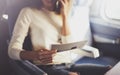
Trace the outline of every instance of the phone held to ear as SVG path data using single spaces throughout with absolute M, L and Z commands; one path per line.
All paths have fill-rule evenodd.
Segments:
M 54 9 L 57 14 L 60 14 L 61 6 L 61 4 L 59 0 L 56 0 L 55 7 L 55 9 Z

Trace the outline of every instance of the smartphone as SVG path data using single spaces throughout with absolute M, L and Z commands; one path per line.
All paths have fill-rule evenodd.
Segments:
M 61 8 L 61 4 L 59 0 L 56 0 L 55 7 L 55 9 L 54 9 L 57 14 L 60 14 Z

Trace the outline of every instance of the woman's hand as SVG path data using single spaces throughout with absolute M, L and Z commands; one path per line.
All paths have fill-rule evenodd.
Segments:
M 63 24 L 62 28 L 61 33 L 63 36 L 67 36 L 71 34 L 71 32 L 68 21 L 68 16 L 69 16 L 72 4 L 72 0 L 59 0 L 61 3 L 62 9 L 61 7 L 61 12 L 63 23 Z
M 40 64 L 43 64 L 52 63 L 54 54 L 56 53 L 56 50 L 50 50 L 42 49 L 43 50 L 39 50 L 37 53 L 37 58 L 40 62 Z
M 56 50 L 51 50 L 43 49 L 39 49 L 41 50 L 33 51 L 22 51 L 20 54 L 21 59 L 28 60 L 39 60 L 41 65 L 42 64 L 52 63 L 53 57 L 56 52 Z
M 61 4 L 61 8 L 62 6 L 61 10 L 61 14 L 63 17 L 67 17 L 69 15 L 71 8 L 72 4 L 72 0 L 59 0 Z

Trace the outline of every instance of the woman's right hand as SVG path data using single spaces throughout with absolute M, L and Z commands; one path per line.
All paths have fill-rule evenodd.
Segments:
M 39 49 L 41 50 L 33 51 L 21 51 L 20 55 L 21 59 L 26 60 L 39 60 L 41 65 L 42 64 L 52 63 L 54 54 L 58 51 L 54 50 L 51 50 L 43 49 Z
M 70 13 L 72 4 L 72 0 L 59 0 L 61 4 L 62 8 L 61 9 L 61 13 L 62 17 L 68 17 L 68 16 Z

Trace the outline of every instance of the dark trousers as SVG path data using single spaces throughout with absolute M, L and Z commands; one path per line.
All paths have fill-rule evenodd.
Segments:
M 44 71 L 49 75 L 68 75 L 68 72 L 76 72 L 80 74 L 81 75 L 89 75 L 87 74 L 92 75 L 97 75 L 95 74 L 100 75 L 104 75 L 104 73 L 106 73 L 110 68 L 109 64 L 114 63 L 114 61 L 108 58 L 104 58 L 103 60 L 103 58 L 99 58 L 95 59 L 93 58 L 85 57 L 79 60 L 73 64 L 67 64 L 53 65 L 39 65 L 38 67 L 42 69 Z
M 75 69 L 72 69 L 72 64 L 60 64 L 58 65 L 39 65 L 38 67 L 42 69 L 44 71 L 49 75 L 70 75 L 67 73 L 72 72 L 77 72 L 73 70 Z M 79 72 L 78 71 L 78 73 L 79 73 Z

